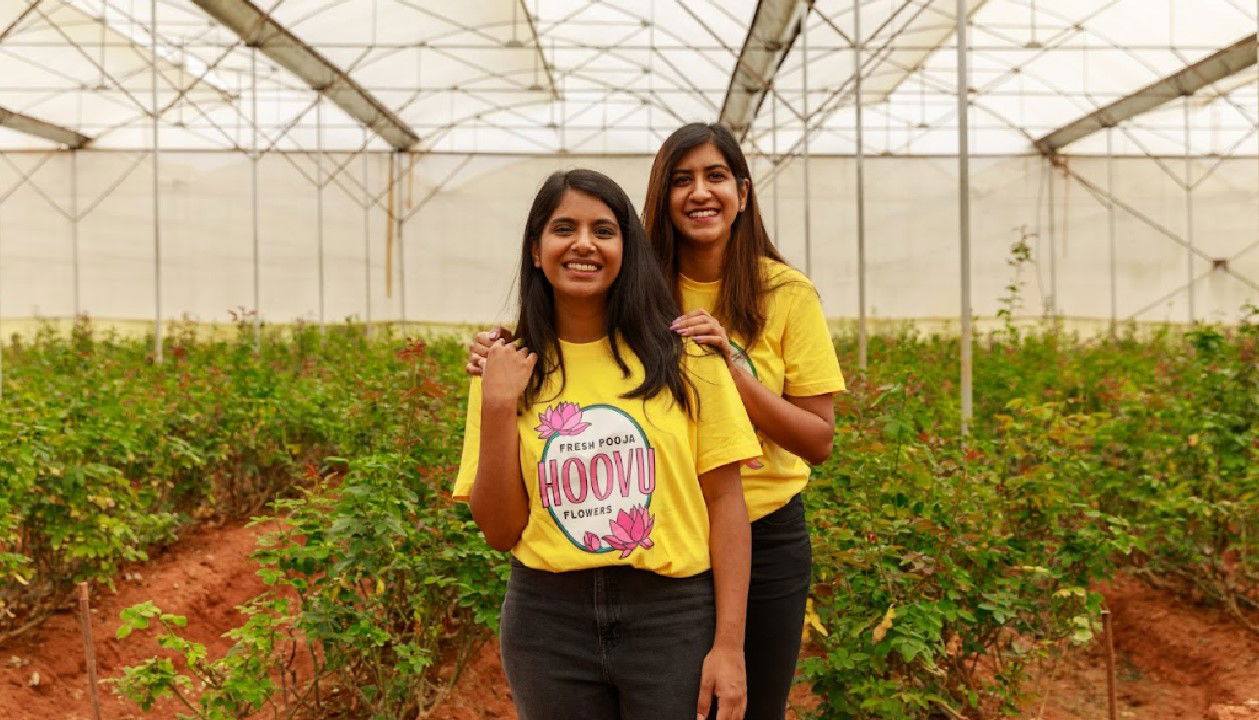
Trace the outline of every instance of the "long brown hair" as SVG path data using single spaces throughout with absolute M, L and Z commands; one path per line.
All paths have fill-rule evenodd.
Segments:
M 765 296 L 771 288 L 761 268 L 761 257 L 786 263 L 772 243 L 762 220 L 746 157 L 732 134 L 721 124 L 690 123 L 676 130 L 664 142 L 653 161 L 644 207 L 644 226 L 664 276 L 671 286 L 675 300 L 681 308 L 679 257 L 683 240 L 670 217 L 670 199 L 673 170 L 685 154 L 706 143 L 711 143 L 721 153 L 739 184 L 746 182 L 747 192 L 746 208 L 736 216 L 723 255 L 720 292 L 714 314 L 730 332 L 740 335 L 749 347 L 756 342 L 766 322 Z

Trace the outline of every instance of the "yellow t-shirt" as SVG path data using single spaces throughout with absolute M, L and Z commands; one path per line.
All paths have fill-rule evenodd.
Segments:
M 615 363 L 607 340 L 579 344 L 560 342 L 566 369 L 565 387 L 557 394 L 560 373 L 554 373 L 533 406 L 518 419 L 520 464 L 530 503 L 530 516 L 512 554 L 529 568 L 557 572 L 623 564 L 671 577 L 689 577 L 710 568 L 708 515 L 698 476 L 718 467 L 758 456 L 762 452 L 729 372 L 720 356 L 688 351 L 683 366 L 698 401 L 695 420 L 679 407 L 667 390 L 648 400 L 619 397 L 639 385 L 644 376 L 642 365 L 623 342 L 620 353 L 631 373 L 627 379 Z M 470 387 L 462 461 L 453 492 L 456 499 L 469 499 L 479 460 L 481 379 L 473 378 Z
M 766 324 L 756 343 L 749 349 L 744 339 L 731 333 L 736 355 L 735 363 L 740 363 L 768 388 L 779 395 L 808 396 L 843 391 L 845 385 L 818 294 L 806 276 L 787 265 L 763 257 L 761 264 L 769 290 L 766 299 Z M 750 520 L 756 520 L 781 507 L 806 486 L 810 470 L 806 462 L 759 433 L 764 452 L 759 460 L 760 468 L 744 467 L 741 474 Z M 719 296 L 720 282 L 698 282 L 680 275 L 683 312 L 703 309 L 713 312 Z

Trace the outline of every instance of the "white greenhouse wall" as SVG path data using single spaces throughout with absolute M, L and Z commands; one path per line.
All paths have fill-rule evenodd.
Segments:
M 403 207 L 431 198 L 404 225 L 406 320 L 474 324 L 509 320 L 522 224 L 534 191 L 551 170 L 583 166 L 600 169 L 622 183 L 636 203 L 643 198 L 650 157 L 548 157 L 476 156 L 444 155 L 417 156 L 412 179 L 402 181 Z M 977 316 L 993 316 L 1013 274 L 1006 261 L 1022 227 L 1030 234 L 1037 265 L 1024 273 L 1023 314 L 1040 316 L 1050 293 L 1049 179 L 1053 175 L 1053 223 L 1060 312 L 1067 317 L 1107 318 L 1110 306 L 1107 209 L 1083 187 L 1034 156 L 972 160 L 974 309 Z M 165 318 L 225 322 L 230 308 L 253 306 L 251 177 L 249 160 L 235 154 L 171 152 L 161 156 L 163 310 Z M 873 157 L 866 160 L 869 315 L 875 318 L 947 318 L 959 311 L 956 158 Z M 100 319 L 150 320 L 153 316 L 153 256 L 150 161 L 135 153 L 82 151 L 78 160 L 79 209 L 96 205 L 79 223 L 80 310 Z M 73 316 L 72 224 L 53 204 L 70 213 L 71 154 L 10 153 L 0 163 L 0 318 Z M 326 318 L 331 322 L 366 316 L 364 256 L 371 252 L 371 319 L 400 320 L 402 288 L 396 243 L 392 289 L 386 283 L 386 199 L 365 215 L 361 205 L 364 164 L 371 195 L 383 196 L 391 157 L 380 152 L 364 158 L 329 153 L 327 167 L 346 167 L 325 192 Z M 261 313 L 268 322 L 314 321 L 318 313 L 316 202 L 313 158 L 301 154 L 269 155 L 259 162 Z M 1213 258 L 1228 258 L 1231 270 L 1259 284 L 1259 168 L 1254 157 L 1194 162 L 1195 178 L 1219 164 L 1194 192 L 1194 243 Z M 843 319 L 857 315 L 854 159 L 822 156 L 811 160 L 812 270 L 829 316 Z M 1186 319 L 1186 250 L 1127 211 L 1117 215 L 1118 318 L 1178 322 Z M 1186 206 L 1184 192 L 1150 158 L 1115 159 L 1116 195 L 1172 234 L 1185 234 Z M 767 227 L 777 228 L 783 253 L 803 270 L 805 258 L 801 162 L 797 160 L 758 190 Z M 1259 291 L 1195 258 L 1197 317 L 1206 320 L 1232 322 L 1245 302 L 1259 303 Z M 1102 187 L 1106 184 L 1106 158 L 1070 158 L 1070 169 Z M 1163 160 L 1172 171 L 1183 172 L 1184 159 Z M 759 178 L 769 163 L 758 162 L 753 175 Z

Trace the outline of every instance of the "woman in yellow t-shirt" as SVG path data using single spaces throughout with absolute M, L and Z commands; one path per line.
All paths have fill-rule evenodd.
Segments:
M 644 224 L 660 266 L 684 314 L 671 324 L 676 333 L 720 350 L 730 368 L 744 406 L 761 439 L 763 454 L 757 461 L 745 464 L 742 475 L 752 534 L 752 563 L 745 640 L 749 720 L 782 720 L 797 660 L 811 574 L 811 547 L 800 494 L 809 479 L 809 464 L 820 464 L 831 454 L 834 432 L 833 395 L 845 387 L 818 294 L 808 278 L 785 263 L 772 244 L 761 218 L 746 159 L 732 133 L 719 124 L 691 123 L 680 128 L 667 138 L 654 159 L 644 205 Z
M 796 664 L 811 575 L 811 547 L 800 493 L 808 482 L 810 464 L 822 463 L 831 453 L 834 431 L 833 395 L 845 386 L 817 292 L 808 278 L 787 264 L 772 244 L 761 218 L 746 159 L 730 131 L 717 124 L 692 123 L 676 130 L 659 149 L 651 169 L 643 221 L 660 268 L 684 313 L 670 325 L 680 335 L 719 349 L 731 371 L 741 400 L 762 442 L 762 455 L 742 468 L 743 486 L 751 524 L 752 554 L 745 642 L 748 720 L 782 720 Z M 477 374 L 490 341 L 510 336 L 503 328 L 479 334 L 472 344 L 468 372 Z
M 719 354 L 702 352 L 668 330 L 676 310 L 631 203 L 616 183 L 592 170 L 553 173 L 536 195 L 526 223 L 520 264 L 517 345 L 497 341 L 486 352 L 482 376 L 471 380 L 463 454 L 453 495 L 470 503 L 472 515 L 493 547 L 513 552 L 512 569 L 501 618 L 501 653 L 521 720 L 576 718 L 656 720 L 708 715 L 715 695 L 718 719 L 741 719 L 745 701 L 744 618 L 749 568 L 749 532 L 738 464 L 762 453 L 727 366 Z

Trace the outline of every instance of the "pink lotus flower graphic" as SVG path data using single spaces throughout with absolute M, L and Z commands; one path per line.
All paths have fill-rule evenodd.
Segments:
M 556 407 L 546 409 L 538 416 L 541 424 L 533 429 L 539 432 L 539 439 L 549 439 L 556 435 L 578 435 L 590 426 L 590 423 L 581 422 L 582 412 L 579 406 L 573 402 L 561 402 Z
M 623 510 L 619 512 L 616 519 L 608 521 L 612 535 L 607 535 L 603 538 L 612 548 L 621 552 L 621 559 L 628 557 L 636 547 L 640 546 L 645 549 L 651 549 L 654 545 L 649 536 L 654 526 L 654 516 L 649 515 L 644 506 L 634 506 L 629 513 Z
M 597 552 L 601 549 L 602 543 L 601 539 L 594 532 L 586 531 L 584 538 L 584 545 L 586 550 L 590 552 Z

